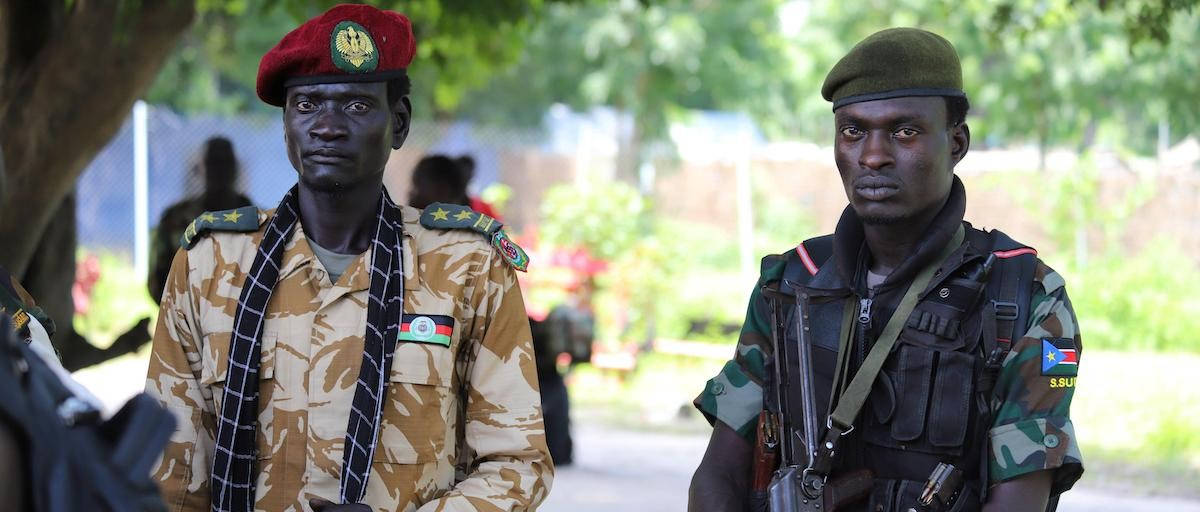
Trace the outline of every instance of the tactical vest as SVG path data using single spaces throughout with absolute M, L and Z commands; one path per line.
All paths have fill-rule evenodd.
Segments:
M 838 452 L 831 479 L 843 472 L 867 467 L 876 474 L 870 498 L 859 503 L 872 512 L 922 510 L 916 503 L 926 480 L 939 462 L 951 463 L 963 470 L 966 483 L 950 511 L 975 511 L 987 498 L 987 435 L 993 415 L 995 379 L 1014 338 L 1021 335 L 1028 320 L 1036 252 L 998 231 L 985 232 L 967 227 L 964 242 L 945 262 L 960 262 L 937 273 L 910 315 L 865 404 Z M 823 426 L 830 411 L 839 343 L 848 301 L 853 301 L 850 373 L 848 383 L 892 313 L 896 300 L 888 307 L 858 295 L 853 285 L 844 282 L 832 260 L 833 235 L 807 240 L 786 256 L 780 289 L 790 295 L 801 291 L 809 296 L 808 310 L 818 417 Z M 989 253 L 997 255 L 986 283 L 973 286 L 961 274 L 971 266 L 978 267 Z M 795 310 L 792 304 L 780 318 L 785 343 L 796 345 Z M 798 367 L 788 368 L 789 385 L 798 390 Z M 801 411 L 797 392 L 789 409 Z M 765 393 L 768 408 L 772 408 L 773 390 Z M 764 268 L 780 261 L 764 261 Z M 763 300 L 759 307 L 771 307 Z

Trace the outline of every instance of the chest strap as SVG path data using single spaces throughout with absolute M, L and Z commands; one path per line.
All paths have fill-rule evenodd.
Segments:
M 894 313 L 888 321 L 876 342 L 848 385 L 838 398 L 836 406 L 828 418 L 826 431 L 816 450 L 812 465 L 804 473 L 802 484 L 806 489 L 819 489 L 823 487 L 826 476 L 831 472 L 833 460 L 840 438 L 853 430 L 853 423 L 870 393 L 871 388 L 896 342 L 909 316 L 938 268 L 963 243 L 965 231 L 961 223 L 953 237 L 934 260 L 919 272 L 910 284 Z M 838 354 L 848 352 L 850 335 L 843 331 Z M 844 368 L 838 367 L 834 381 L 838 383 L 840 374 L 844 373 Z

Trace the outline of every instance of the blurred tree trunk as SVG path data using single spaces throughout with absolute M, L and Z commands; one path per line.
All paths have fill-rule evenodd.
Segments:
M 145 91 L 195 15 L 193 0 L 44 0 L 0 0 L 0 127 L 0 144 L 5 158 L 8 186 L 0 203 L 0 262 L 22 281 L 57 324 L 54 342 L 71 370 L 135 350 L 148 339 L 144 323 L 138 323 L 108 349 L 96 349 L 72 329 L 74 311 L 71 290 L 75 274 L 75 199 L 70 195 L 82 170 L 118 131 L 135 100 Z
M 100 363 L 137 350 L 149 341 L 148 319 L 143 319 L 131 327 L 106 348 L 98 348 L 74 330 L 73 319 L 75 311 L 72 291 L 75 275 L 76 262 L 74 249 L 77 243 L 76 206 L 76 194 L 72 190 L 53 212 L 50 220 L 36 248 L 22 283 L 39 305 L 56 324 L 52 340 L 55 348 L 59 351 L 63 365 L 70 372 Z
M 6 162 L 8 184 L 0 224 L 0 263 L 25 280 L 38 279 L 26 273 L 47 225 L 87 164 L 117 132 L 137 97 L 144 92 L 193 18 L 195 6 L 191 0 L 136 1 L 132 0 L 48 0 L 44 1 L 0 0 L 0 126 L 0 143 Z M 72 274 L 74 246 L 53 248 L 72 257 Z M 57 321 L 70 323 L 69 317 Z

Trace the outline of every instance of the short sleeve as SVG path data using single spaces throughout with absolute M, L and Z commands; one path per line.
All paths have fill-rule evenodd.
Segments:
M 744 322 L 737 343 L 734 356 L 715 377 L 708 380 L 703 390 L 693 402 L 711 424 L 719 420 L 735 430 L 746 439 L 753 441 L 756 434 L 756 422 L 763 405 L 763 389 L 766 371 L 766 362 L 771 354 L 770 326 L 767 313 L 767 304 L 759 289 L 769 275 L 782 270 L 782 261 L 777 268 L 768 269 L 764 262 L 764 273 L 751 293 Z
M 1003 364 L 996 385 L 996 415 L 989 433 L 989 479 L 992 485 L 1040 470 L 1053 470 L 1052 496 L 1070 489 L 1083 473 L 1082 457 L 1069 412 L 1075 388 L 1082 347 L 1077 322 L 1061 276 L 1039 261 L 1035 274 L 1029 326 L 1025 334 L 1015 343 Z

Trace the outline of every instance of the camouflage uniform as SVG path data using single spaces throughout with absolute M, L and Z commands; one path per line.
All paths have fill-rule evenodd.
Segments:
M 1035 266 L 1028 324 L 1017 329 L 1022 335 L 1014 341 L 999 370 L 992 393 L 990 428 L 974 430 L 983 433 L 989 446 L 975 445 L 986 451 L 988 484 L 994 484 L 1040 470 L 1054 470 L 1052 493 L 1056 494 L 1069 489 L 1082 473 L 1082 459 L 1069 413 L 1076 377 L 1046 375 L 1042 361 L 1048 339 L 1066 339 L 1081 349 L 1078 327 L 1062 277 L 1038 259 Z M 693 402 L 711 422 L 721 421 L 754 444 L 758 417 L 761 410 L 772 354 L 770 311 L 760 289 L 765 283 L 782 280 L 788 253 L 765 257 L 762 272 L 752 293 L 734 356 Z M 837 327 L 812 326 L 813 338 L 820 338 L 820 333 L 833 331 L 833 345 L 820 346 L 822 339 L 814 341 L 813 357 L 818 411 L 828 411 L 830 388 L 837 350 Z M 844 458 L 857 457 L 855 464 L 877 465 L 887 450 L 876 443 L 864 448 L 870 427 L 853 433 Z M 878 383 L 855 423 L 858 428 L 876 420 L 872 403 L 880 396 Z M 877 304 L 875 313 L 873 337 L 890 314 L 886 304 Z M 895 369 L 904 347 L 902 342 L 890 354 L 885 368 Z M 918 457 L 915 446 L 900 444 L 900 457 Z M 867 347 L 852 347 L 850 359 L 860 362 Z M 963 200 L 957 179 L 950 203 Z M 969 242 L 960 247 L 946 264 L 970 250 Z M 961 221 L 961 211 L 945 219 L 949 226 Z M 839 233 L 852 212 L 848 209 L 838 227 Z M 924 417 L 932 423 L 934 403 Z M 985 235 L 965 224 L 968 232 L 975 231 L 977 240 Z M 826 272 L 826 266 L 837 264 L 832 257 L 818 272 Z M 808 271 L 818 275 L 815 265 Z M 930 393 L 928 379 L 924 391 Z
M 419 211 L 404 206 L 404 313 L 453 317 L 450 346 L 398 342 L 387 390 L 379 441 L 364 502 L 379 510 L 531 510 L 546 497 L 553 474 L 543 432 L 536 373 L 525 312 L 514 272 L 477 232 L 428 230 L 418 223 Z M 283 255 L 281 272 L 263 326 L 258 427 L 258 469 L 256 508 L 264 510 L 307 510 L 310 497 L 337 500 L 347 422 L 363 350 L 367 309 L 369 252 L 362 254 L 334 284 L 312 251 L 299 222 Z M 259 231 L 243 233 L 214 232 L 175 255 L 154 340 L 146 389 L 176 413 L 182 423 L 154 473 L 171 510 L 209 510 L 209 477 L 217 419 L 227 369 L 229 344 L 240 287 L 271 212 L 259 212 Z
M 179 247 L 179 242 L 191 222 L 207 210 L 203 196 L 196 196 L 178 202 L 168 207 L 161 216 L 152 241 L 150 268 L 148 279 L 148 288 L 152 298 L 157 302 L 161 301 L 163 291 L 171 265 L 173 256 Z M 236 194 L 228 205 L 215 207 L 215 209 L 243 206 L 253 204 L 249 198 L 241 194 Z

